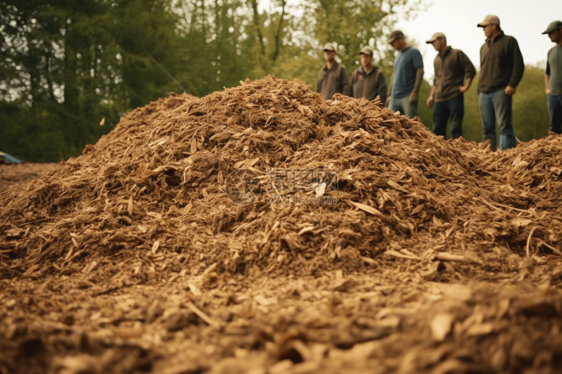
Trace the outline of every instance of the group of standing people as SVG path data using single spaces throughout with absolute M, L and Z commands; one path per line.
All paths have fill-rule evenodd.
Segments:
M 422 56 L 419 51 L 408 44 L 403 33 L 399 30 L 391 32 L 389 40 L 393 48 L 399 52 L 394 64 L 393 74 L 389 88 L 385 75 L 373 62 L 373 50 L 367 46 L 360 50 L 361 65 L 350 77 L 346 69 L 335 60 L 336 50 L 332 44 L 325 44 L 323 52 L 326 63 L 318 73 L 318 90 L 328 101 L 336 93 L 371 100 L 380 95 L 381 104 L 410 118 L 417 116 L 418 98 L 424 72 Z M 497 145 L 496 126 L 497 120 L 500 134 L 500 149 L 505 150 L 516 146 L 512 117 L 512 98 L 524 74 L 524 61 L 516 38 L 504 34 L 497 16 L 489 15 L 477 26 L 483 28 L 486 39 L 480 50 L 480 61 L 481 69 L 478 84 L 480 114 L 482 123 L 482 142 L 495 150 Z M 462 122 L 464 115 L 464 93 L 468 91 L 476 74 L 476 68 L 465 53 L 448 45 L 446 36 L 440 32 L 434 34 L 426 43 L 431 44 L 438 53 L 434 61 L 434 82 L 426 104 L 434 109 L 434 133 L 446 137 L 447 123 L 451 119 L 451 133 L 454 139 L 463 135 Z M 545 89 L 550 117 L 550 131 L 560 134 L 562 125 L 562 20 L 551 22 L 545 32 L 556 45 L 549 51 L 545 76 Z

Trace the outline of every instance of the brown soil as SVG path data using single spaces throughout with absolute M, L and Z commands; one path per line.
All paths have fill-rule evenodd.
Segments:
M 7 187 L 19 184 L 24 184 L 36 179 L 39 177 L 59 169 L 60 164 L 54 163 L 23 163 L 19 164 L 0 164 L 0 190 L 7 188 Z
M 482 372 L 555 373 L 562 365 L 562 227 L 560 202 L 562 138 L 552 135 L 497 154 L 464 140 L 446 141 L 431 134 L 422 124 L 378 107 L 377 103 L 343 97 L 327 102 L 300 83 L 268 77 L 198 99 L 187 95 L 172 95 L 129 113 L 109 135 L 86 147 L 82 156 L 63 163 L 59 170 L 17 189 L 0 191 L 0 335 L 0 372 L 99 373 L 266 373 L 417 372 L 462 373 Z M 293 186 L 274 178 L 271 169 L 337 169 L 338 184 L 310 190 L 310 180 Z M 315 195 L 337 200 L 335 204 L 273 204 L 270 199 L 286 193 L 303 199 Z

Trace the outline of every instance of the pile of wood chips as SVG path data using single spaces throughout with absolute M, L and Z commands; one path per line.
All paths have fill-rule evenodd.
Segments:
M 270 76 L 200 98 L 174 94 L 128 113 L 111 133 L 84 149 L 82 156 L 63 162 L 58 170 L 21 187 L 0 192 L 0 312 L 0 327 L 6 340 L 0 346 L 0 371 L 40 372 L 43 366 L 56 373 L 147 372 L 282 373 L 327 372 L 452 372 L 513 372 L 531 368 L 547 373 L 561 363 L 562 263 L 562 136 L 551 135 L 496 153 L 461 139 L 447 141 L 434 135 L 421 123 L 379 107 L 377 101 L 358 100 L 339 95 L 327 102 L 298 80 L 288 81 Z M 337 170 L 337 183 L 278 191 L 275 170 L 328 170 Z M 331 203 L 271 203 L 279 194 L 294 198 L 321 197 Z M 240 185 L 232 186 L 232 176 L 243 177 Z M 232 194 L 240 190 L 245 200 Z
M 1 197 L 0 225 L 1 275 L 34 277 L 96 270 L 90 265 L 95 262 L 101 271 L 117 260 L 137 261 L 129 268 L 133 274 L 158 271 L 180 264 L 190 272 L 204 263 L 217 248 L 226 243 L 213 260 L 215 272 L 287 272 L 309 274 L 346 264 L 340 257 L 348 254 L 372 267 L 384 266 L 384 258 L 397 257 L 430 264 L 435 260 L 483 263 L 489 268 L 504 266 L 505 252 L 536 258 L 537 254 L 562 254 L 562 226 L 560 202 L 562 138 L 552 135 L 505 152 L 491 153 L 463 140 L 447 141 L 432 135 L 422 124 L 378 107 L 376 103 L 339 96 L 329 103 L 300 82 L 268 77 L 198 99 L 188 95 L 172 95 L 127 114 L 110 134 L 102 138 L 95 146 L 87 145 L 82 156 L 66 161 L 59 171 Z M 253 204 L 237 205 L 227 194 L 225 180 L 236 169 L 251 169 L 265 182 L 271 168 L 302 169 L 337 168 L 340 188 L 324 192 L 337 198 L 337 204 L 268 204 L 268 198 L 277 192 L 264 188 Z

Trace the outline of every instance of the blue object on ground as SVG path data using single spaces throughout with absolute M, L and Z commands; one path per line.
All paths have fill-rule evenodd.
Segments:
M 11 163 L 18 164 L 22 162 L 18 159 L 10 155 L 3 152 L 0 152 L 0 157 L 4 159 L 7 163 Z

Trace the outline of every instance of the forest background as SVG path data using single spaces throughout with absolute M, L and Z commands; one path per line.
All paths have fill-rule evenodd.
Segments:
M 215 91 L 238 85 L 241 80 L 261 78 L 269 74 L 282 78 L 301 80 L 316 90 L 317 73 L 324 63 L 321 48 L 327 41 L 337 45 L 338 58 L 350 73 L 359 66 L 359 51 L 364 45 L 375 49 L 375 62 L 390 78 L 395 55 L 386 38 L 399 19 L 408 19 L 427 9 L 422 0 L 304 0 L 297 5 L 288 5 L 285 0 L 271 0 L 265 10 L 257 0 L 51 0 L 0 1 L 0 150 L 27 161 L 55 162 L 79 155 L 86 144 L 92 144 L 115 127 L 120 117 L 131 110 L 170 93 L 186 92 L 200 97 Z M 546 135 L 549 126 L 542 66 L 528 66 L 514 99 L 514 122 L 516 138 L 525 141 Z M 476 83 L 465 95 L 464 131 L 466 140 L 481 141 L 481 130 Z M 419 111 L 422 122 L 429 128 L 433 127 L 432 110 L 425 105 L 431 82 L 424 81 L 420 95 Z

